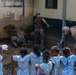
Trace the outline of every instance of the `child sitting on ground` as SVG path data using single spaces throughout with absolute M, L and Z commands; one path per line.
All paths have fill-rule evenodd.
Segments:
M 41 65 L 37 64 L 35 66 L 38 72 L 36 73 L 39 75 L 50 75 L 51 73 L 52 68 L 52 64 L 50 60 L 49 62 L 50 56 L 50 55 L 49 51 L 44 51 L 42 57 L 43 55 L 43 63 L 39 64 Z
M 13 55 L 13 60 L 17 62 L 18 64 L 18 68 L 19 68 L 17 72 L 17 75 L 29 75 L 29 62 L 30 58 L 28 54 L 27 56 L 28 51 L 27 53 L 27 49 L 23 48 L 21 48 L 20 52 L 19 50 L 20 55 Z
M 62 75 L 74 75 L 74 62 L 76 62 L 76 55 L 73 55 L 70 48 L 69 47 L 65 47 L 64 46 L 63 51 L 64 56 L 62 56 L 60 61 L 61 61 L 63 67 L 62 70 Z
M 51 61 L 53 65 L 52 70 L 52 75 L 60 75 L 60 70 L 59 72 L 60 66 L 60 59 L 59 52 L 59 48 L 57 46 L 53 46 L 50 51 L 52 55 L 52 57 Z

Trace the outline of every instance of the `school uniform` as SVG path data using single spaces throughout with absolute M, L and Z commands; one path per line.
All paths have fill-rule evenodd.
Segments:
M 30 68 L 30 75 L 36 75 L 36 71 L 35 64 L 41 64 L 42 62 L 42 56 L 40 56 L 38 57 L 35 53 L 31 52 L 30 55 L 30 63 L 31 61 Z
M 3 60 L 3 56 L 1 54 L 0 56 L 0 75 L 3 75 L 3 68 L 2 70 L 3 66 L 2 61 Z
M 74 75 L 74 62 L 76 62 L 76 55 L 71 55 L 67 57 L 63 56 L 61 58 L 61 62 L 63 67 L 62 70 L 62 75 Z
M 18 66 L 19 68 L 17 74 L 18 75 L 29 75 L 29 59 L 30 59 L 29 55 L 27 55 L 22 58 L 21 56 L 17 55 L 13 55 L 13 60 L 17 62 L 18 62 Z
M 52 71 L 52 64 L 50 60 L 48 63 L 44 63 L 44 62 L 40 64 L 40 69 L 41 67 L 40 71 L 44 71 L 42 72 L 46 75 L 50 75 L 51 69 Z
M 52 75 L 60 75 L 60 56 L 59 55 L 57 56 L 53 56 L 51 61 L 54 65 L 54 68 L 52 72 Z

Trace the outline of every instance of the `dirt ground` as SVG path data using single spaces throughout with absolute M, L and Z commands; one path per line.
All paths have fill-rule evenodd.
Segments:
M 11 63 L 11 57 L 12 55 L 16 55 L 19 54 L 19 50 L 22 48 L 20 47 L 15 48 L 11 46 L 11 44 L 5 41 L 1 42 L 0 41 L 0 45 L 5 44 L 9 45 L 8 46 L 8 50 L 7 51 L 3 51 L 4 58 L 3 61 L 3 65 L 6 65 Z M 32 49 L 29 45 L 27 49 L 28 51 L 29 54 L 32 50 Z

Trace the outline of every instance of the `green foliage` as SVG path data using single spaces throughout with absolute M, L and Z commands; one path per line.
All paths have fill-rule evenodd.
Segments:
M 16 29 L 15 25 L 9 24 L 7 26 L 6 24 L 3 28 L 4 31 L 8 34 L 10 34 L 10 31 L 14 30 L 15 29 Z

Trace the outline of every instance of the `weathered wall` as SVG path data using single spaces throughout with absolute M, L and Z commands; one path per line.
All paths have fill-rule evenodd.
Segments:
M 76 7 L 75 9 L 76 5 L 76 0 L 67 0 L 67 11 L 66 15 L 67 15 L 66 19 L 72 21 L 76 21 Z
M 16 27 L 22 26 L 22 25 L 24 26 L 27 27 L 27 25 L 31 24 L 32 23 L 32 15 L 33 15 L 33 12 L 32 11 L 33 11 L 33 7 L 32 7 L 33 5 L 32 5 L 32 0 L 25 0 L 25 13 L 24 12 L 25 16 L 23 17 L 23 7 L 22 7 L 22 2 L 19 2 L 20 0 L 17 0 L 17 1 L 16 0 L 11 0 L 9 1 L 9 0 L 6 0 L 6 2 L 2 2 L 2 0 L 0 0 L 0 38 L 4 38 L 7 37 L 6 33 L 3 32 L 3 28 L 5 25 L 8 25 L 8 24 L 14 24 Z M 12 2 L 12 1 L 14 1 Z M 15 2 L 16 1 L 16 2 Z

